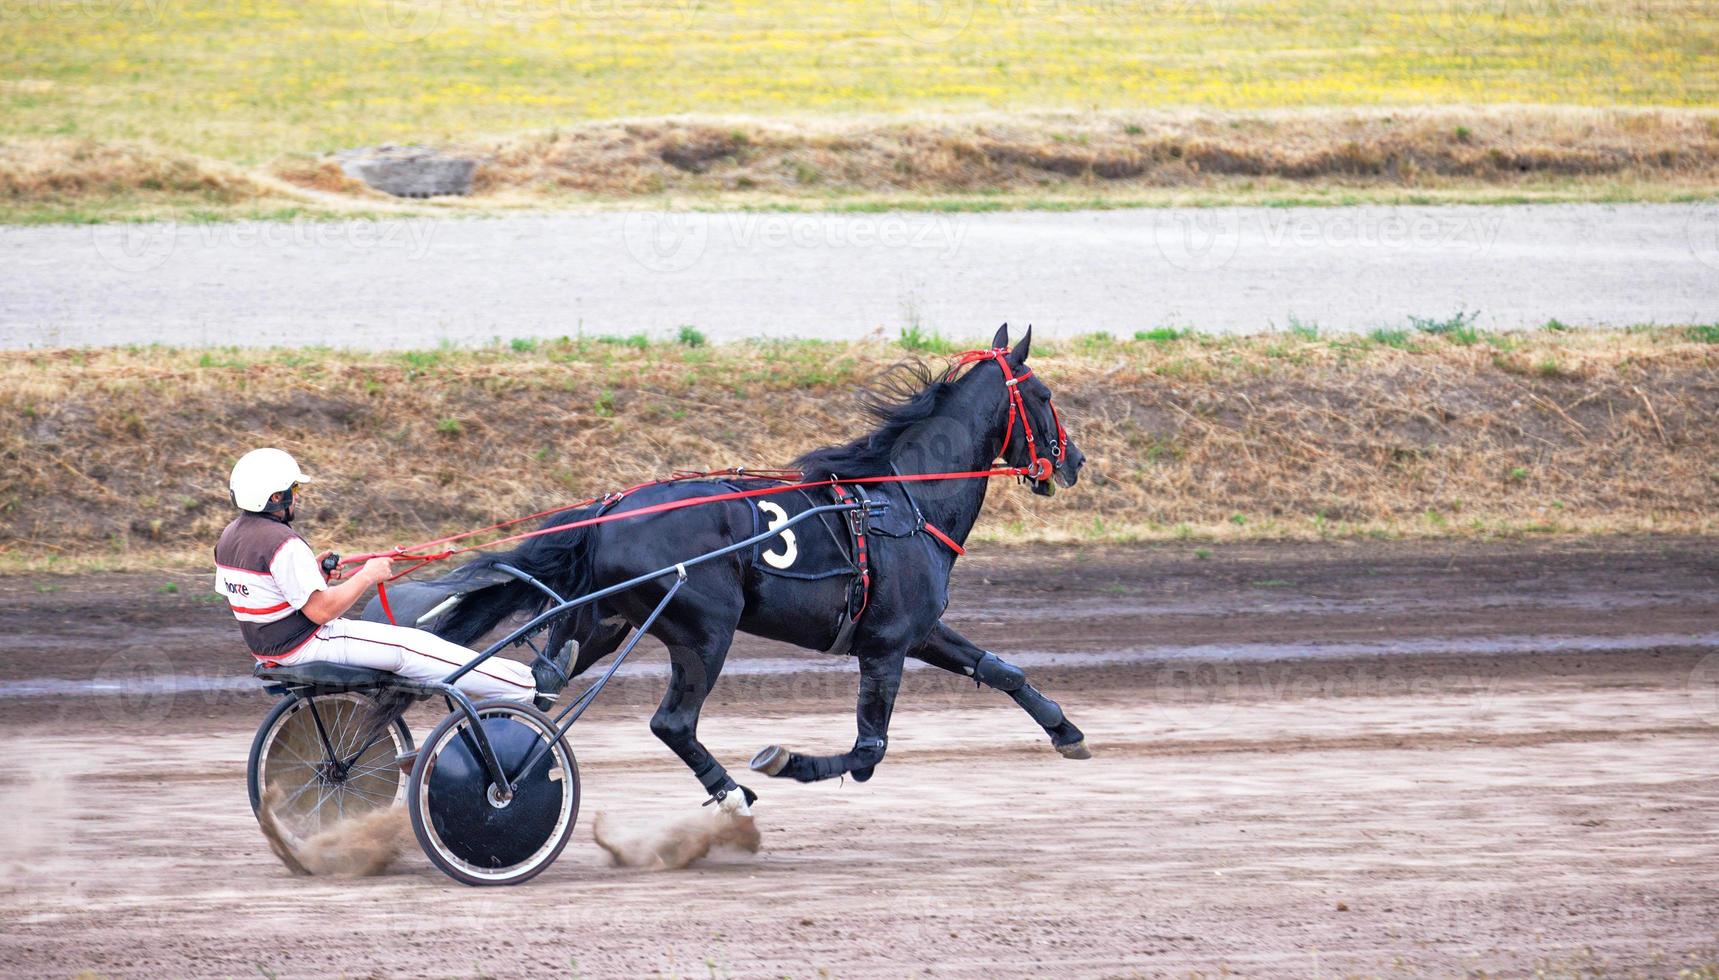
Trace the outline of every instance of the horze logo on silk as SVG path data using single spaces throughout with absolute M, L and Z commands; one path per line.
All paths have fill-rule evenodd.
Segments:
M 780 536 L 785 550 L 781 552 L 771 550 L 762 552 L 762 557 L 767 564 L 778 569 L 786 569 L 793 565 L 797 557 L 797 544 L 793 529 L 783 531 Z M 782 526 L 789 518 L 785 510 L 777 503 L 770 501 L 760 501 L 758 505 L 760 510 L 770 516 L 766 529 L 773 530 Z
M 226 589 L 229 593 L 247 597 L 249 596 L 248 585 L 229 581 L 224 583 Z

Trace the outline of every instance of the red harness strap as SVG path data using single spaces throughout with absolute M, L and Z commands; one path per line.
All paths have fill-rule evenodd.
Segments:
M 851 620 L 857 622 L 869 604 L 871 581 L 867 533 L 867 516 L 865 508 L 846 513 L 854 542 L 854 562 L 858 569 L 861 588 L 861 601 L 858 609 L 851 614 Z M 847 504 L 855 500 L 855 494 L 838 483 L 831 483 L 831 491 L 838 504 Z
M 388 621 L 391 624 L 397 625 L 394 615 L 387 597 L 386 582 L 377 582 L 377 593 L 380 606 Z
M 925 531 L 936 540 L 943 544 L 959 556 L 964 556 L 966 553 L 964 548 L 949 536 L 929 522 L 925 522 L 923 526 Z

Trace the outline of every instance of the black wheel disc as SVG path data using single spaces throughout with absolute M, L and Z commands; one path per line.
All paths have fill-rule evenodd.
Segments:
M 550 746 L 530 768 L 517 777 L 513 797 L 502 801 L 478 753 L 465 718 L 451 715 L 425 743 L 425 753 L 413 778 L 413 820 L 427 854 L 448 874 L 468 884 L 506 884 L 529 879 L 551 863 L 570 835 L 577 812 L 579 791 L 576 762 L 548 719 L 529 707 L 491 702 L 479 707 L 482 727 L 504 771 L 515 772 L 540 746 Z

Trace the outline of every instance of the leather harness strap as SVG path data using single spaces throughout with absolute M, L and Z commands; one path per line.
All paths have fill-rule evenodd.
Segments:
M 869 604 L 869 597 L 871 586 L 871 574 L 867 535 L 869 518 L 866 495 L 860 487 L 854 486 L 851 490 L 839 483 L 831 483 L 831 491 L 836 501 L 841 504 L 849 504 L 858 499 L 860 506 L 846 514 L 848 527 L 853 548 L 853 563 L 855 568 L 858 599 L 857 607 L 851 595 L 848 605 L 848 614 L 850 621 L 857 622 Z

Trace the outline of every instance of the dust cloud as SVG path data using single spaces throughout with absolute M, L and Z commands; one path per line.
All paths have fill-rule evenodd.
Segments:
M 311 876 L 363 877 L 383 874 L 399 856 L 409 836 L 407 814 L 403 807 L 389 807 L 343 820 L 298 843 L 275 813 L 284 795 L 279 787 L 271 787 L 266 793 L 258 814 L 260 826 L 271 850 L 293 874 Z
M 761 835 L 754 816 L 746 810 L 712 806 L 692 815 L 661 826 L 651 827 L 629 838 L 618 837 L 607 814 L 598 813 L 592 825 L 595 842 L 606 851 L 615 865 L 656 870 L 674 870 L 684 868 L 707 855 L 715 848 L 726 847 L 754 854 L 761 848 Z

